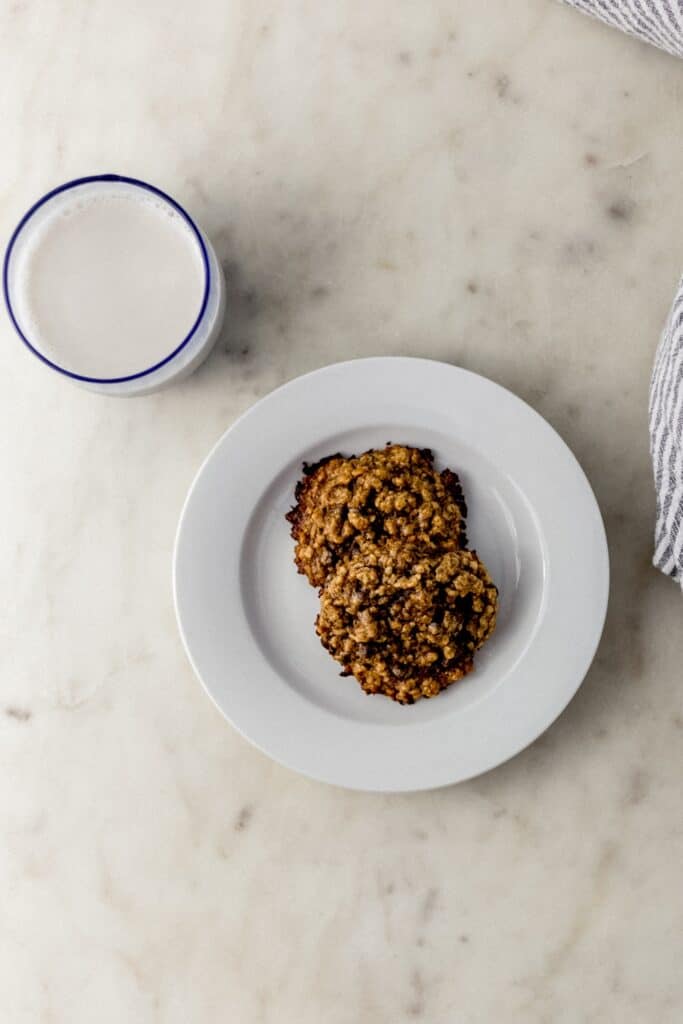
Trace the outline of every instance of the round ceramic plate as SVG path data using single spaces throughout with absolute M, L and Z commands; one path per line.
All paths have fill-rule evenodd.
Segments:
M 573 697 L 592 660 L 603 628 L 608 594 L 608 555 L 602 519 L 590 485 L 572 453 L 547 422 L 516 396 L 489 380 L 453 366 L 420 359 L 372 358 L 337 364 L 293 380 L 256 404 L 224 434 L 199 470 L 183 509 L 175 547 L 174 584 L 177 617 L 185 646 L 198 677 L 222 713 L 249 740 L 274 759 L 313 778 L 352 788 L 377 791 L 406 791 L 438 787 L 482 774 L 522 750 L 545 730 Z M 318 595 L 293 565 L 293 543 L 285 520 L 304 461 L 313 462 L 330 453 L 356 454 L 389 442 L 432 448 L 438 468 L 450 467 L 460 475 L 467 501 L 469 542 L 485 561 L 501 594 L 495 634 L 476 656 L 474 672 L 436 697 L 403 707 L 380 695 L 367 696 L 352 677 L 343 677 L 314 632 Z

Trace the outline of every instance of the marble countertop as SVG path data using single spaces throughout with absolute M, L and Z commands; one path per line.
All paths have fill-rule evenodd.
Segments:
M 391 1024 L 410 1019 L 436 1024 L 678 1023 L 683 1013 L 682 604 L 677 588 L 650 568 L 653 509 L 646 429 L 647 384 L 654 347 L 683 263 L 681 222 L 683 64 L 549 0 L 487 6 L 471 0 L 410 4 L 327 2 L 140 5 L 16 0 L 0 10 L 0 100 L 3 128 L 0 222 L 3 237 L 42 190 L 78 174 L 115 170 L 153 180 L 185 203 L 213 238 L 228 273 L 230 306 L 224 335 L 207 364 L 189 381 L 150 398 L 113 402 L 78 390 L 48 373 L 20 349 L 4 317 L 0 329 L 0 437 L 3 490 L 0 564 L 3 592 L 0 698 L 0 1005 L 7 1024 L 223 1024 Z M 336 790 L 298 777 L 251 749 L 221 718 L 196 683 L 176 633 L 170 585 L 170 555 L 181 502 L 202 457 L 237 414 L 282 381 L 342 357 L 392 353 L 439 357 L 485 374 L 522 395 L 560 431 L 584 464 L 603 509 L 613 556 L 613 590 L 604 641 L 586 683 L 559 722 L 525 753 L 483 778 L 431 794 L 385 797 Z

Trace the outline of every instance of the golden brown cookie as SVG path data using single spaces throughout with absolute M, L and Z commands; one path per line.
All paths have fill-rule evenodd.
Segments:
M 457 475 L 448 469 L 439 474 L 434 468 L 432 451 L 391 444 L 383 449 L 347 458 L 335 454 L 307 468 L 295 491 L 296 504 L 288 516 L 296 543 L 295 561 L 300 572 L 307 576 L 312 585 L 321 587 L 342 556 L 350 552 L 359 538 L 378 542 L 383 539 L 394 540 L 431 550 L 450 551 L 466 546 L 465 525 L 466 507 Z
M 353 553 L 339 561 L 321 592 L 321 609 L 315 626 L 324 646 L 343 667 L 345 674 L 353 674 L 367 693 L 381 693 L 401 703 L 409 705 L 421 697 L 432 697 L 473 669 L 473 653 L 487 640 L 496 625 L 497 589 L 476 553 L 468 550 L 428 551 L 392 537 L 359 541 Z

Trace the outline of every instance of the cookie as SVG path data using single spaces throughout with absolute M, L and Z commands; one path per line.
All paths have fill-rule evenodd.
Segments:
M 367 693 L 380 693 L 403 704 L 411 704 L 421 697 L 433 697 L 472 670 L 474 653 L 489 638 L 495 626 L 498 592 L 482 562 L 472 550 L 432 551 L 406 543 L 402 537 L 359 540 L 353 553 L 339 561 L 322 588 L 316 630 L 327 651 L 342 665 L 344 675 L 353 675 Z
M 432 451 L 396 445 L 347 458 L 336 454 L 305 468 L 305 475 L 296 487 L 294 507 L 288 515 L 295 541 L 295 564 L 316 588 L 322 586 L 341 558 L 352 551 L 358 540 L 393 540 L 435 551 L 450 551 L 466 546 L 465 526 L 466 506 L 457 475 L 448 469 L 439 474 L 434 468 Z

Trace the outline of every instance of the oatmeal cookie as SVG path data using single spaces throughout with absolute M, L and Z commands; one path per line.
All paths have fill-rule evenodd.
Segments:
M 296 543 L 295 561 L 299 571 L 307 576 L 312 585 L 321 587 L 342 556 L 350 552 L 359 539 L 378 541 L 385 539 L 420 546 L 433 551 L 452 551 L 466 546 L 465 526 L 466 506 L 457 475 L 449 469 L 439 473 L 434 469 L 432 451 L 390 444 L 382 450 L 371 450 L 361 455 L 347 458 L 337 454 L 305 468 L 305 475 L 297 486 L 295 494 L 296 504 L 287 517 Z
M 434 696 L 472 670 L 474 652 L 487 640 L 495 626 L 498 592 L 482 562 L 472 550 L 428 551 L 392 537 L 359 541 L 353 553 L 339 561 L 321 591 L 321 607 L 315 628 L 326 650 L 343 666 L 345 675 L 353 674 L 366 692 L 383 694 L 406 705 L 422 697 Z

